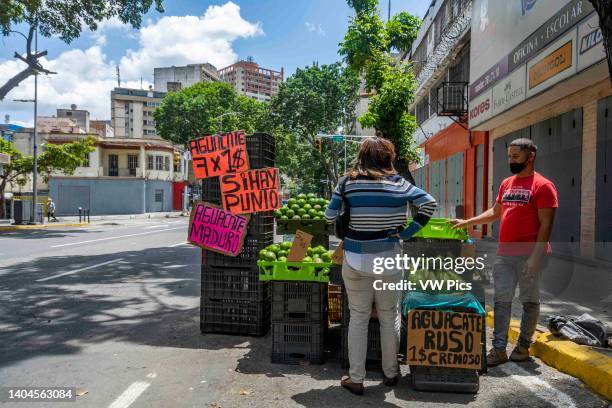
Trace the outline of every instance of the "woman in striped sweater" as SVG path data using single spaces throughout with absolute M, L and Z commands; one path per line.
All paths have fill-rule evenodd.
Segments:
M 375 285 L 379 289 L 386 283 L 396 283 L 401 281 L 403 272 L 395 267 L 381 271 L 373 266 L 376 258 L 387 257 L 394 258 L 401 253 L 401 239 L 409 239 L 428 222 L 436 208 L 436 202 L 429 194 L 413 185 L 398 174 L 393 165 L 395 158 L 394 146 L 389 140 L 379 137 L 366 139 L 361 146 L 353 167 L 346 176 L 340 179 L 325 214 L 327 222 L 334 222 L 342 206 L 343 198 L 347 201 L 350 209 L 349 229 L 343 243 L 344 255 L 342 274 L 348 298 L 350 317 L 348 336 L 348 347 L 350 368 L 348 377 L 342 379 L 341 385 L 357 395 L 363 395 L 367 346 L 367 332 L 373 302 L 375 303 L 380 327 L 384 384 L 394 387 L 399 377 L 397 358 L 401 320 L 398 309 L 400 291 L 391 290 L 375 290 Z M 419 210 L 410 224 L 406 227 L 409 203 Z

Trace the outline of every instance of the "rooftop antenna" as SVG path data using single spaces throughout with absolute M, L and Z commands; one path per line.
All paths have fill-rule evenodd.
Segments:
M 143 80 L 141 75 L 140 80 L 140 85 L 142 91 L 143 88 Z
M 117 63 L 116 68 L 117 82 L 117 86 L 120 87 L 120 69 L 118 64 Z

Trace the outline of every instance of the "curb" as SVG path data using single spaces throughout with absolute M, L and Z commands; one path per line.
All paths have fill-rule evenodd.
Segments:
M 44 229 L 60 227 L 82 227 L 92 225 L 89 223 L 56 223 L 52 224 L 30 225 L 8 226 L 0 226 L 0 231 L 8 231 L 27 230 Z
M 530 349 L 530 354 L 537 357 L 551 367 L 580 379 L 594 391 L 603 396 L 608 400 L 612 400 L 612 354 L 607 355 L 598 351 L 592 347 L 579 345 L 561 337 L 557 337 L 547 332 L 536 332 L 533 343 Z M 512 318 L 508 335 L 510 342 L 516 343 L 520 333 L 520 321 Z M 487 326 L 493 327 L 493 311 L 487 311 Z

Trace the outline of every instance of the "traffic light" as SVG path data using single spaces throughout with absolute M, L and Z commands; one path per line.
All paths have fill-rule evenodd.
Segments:
M 316 150 L 319 150 L 317 151 L 322 152 L 322 143 L 321 139 L 316 139 L 314 145 Z

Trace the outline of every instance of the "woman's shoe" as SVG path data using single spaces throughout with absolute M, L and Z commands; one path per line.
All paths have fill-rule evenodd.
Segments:
M 399 379 L 399 375 L 393 376 L 395 377 L 391 378 L 386 377 L 383 373 L 384 383 L 385 385 L 390 387 L 394 387 L 398 383 Z
M 363 395 L 364 391 L 364 386 L 360 383 L 353 383 L 350 377 L 347 377 L 341 380 L 341 386 L 346 389 L 350 391 L 352 393 L 359 396 Z

